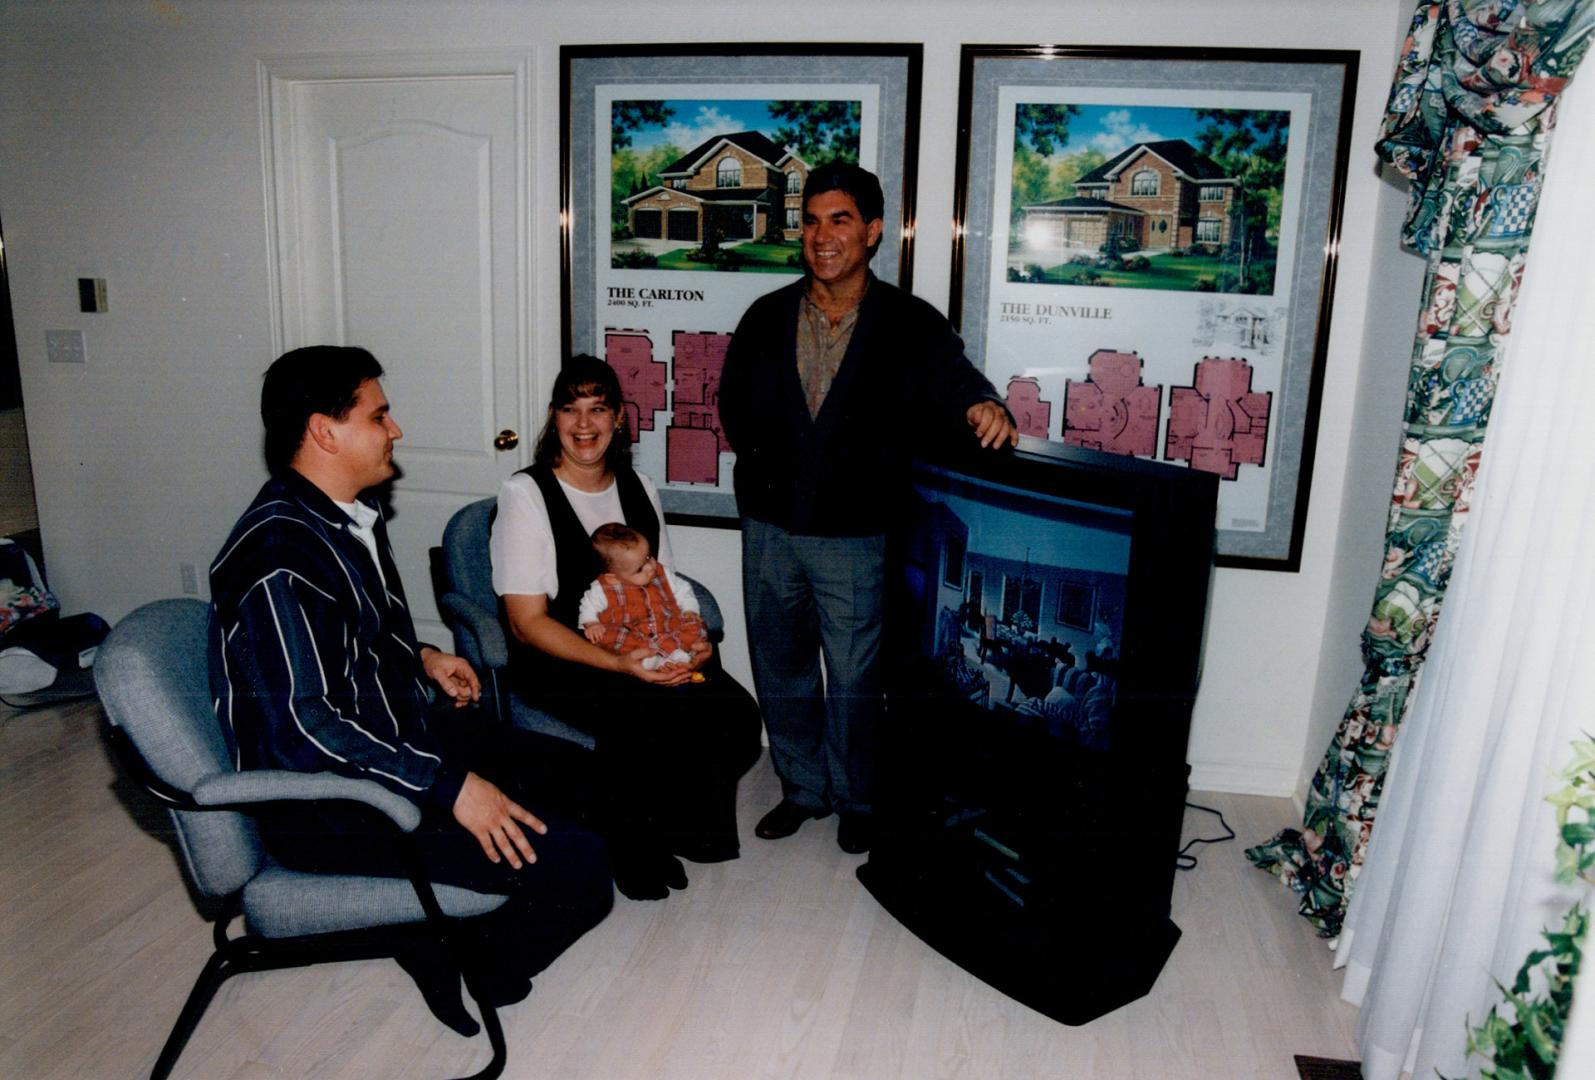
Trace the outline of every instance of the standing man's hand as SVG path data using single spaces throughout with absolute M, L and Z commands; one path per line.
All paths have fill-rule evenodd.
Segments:
M 472 772 L 467 774 L 452 809 L 455 819 L 478 840 L 489 860 L 495 864 L 506 858 L 514 869 L 521 869 L 523 864 L 536 862 L 536 854 L 519 825 L 524 824 L 537 834 L 546 834 L 547 826 L 531 813 L 509 798 L 492 783 Z
M 468 662 L 459 656 L 449 654 L 430 646 L 423 646 L 420 652 L 420 658 L 425 674 L 437 684 L 444 694 L 452 699 L 456 708 L 464 707 L 479 700 L 481 693 L 480 680 Z
M 999 448 L 1006 444 L 1017 447 L 1018 431 L 1007 410 L 997 402 L 987 399 L 972 405 L 966 412 L 966 418 L 983 448 Z

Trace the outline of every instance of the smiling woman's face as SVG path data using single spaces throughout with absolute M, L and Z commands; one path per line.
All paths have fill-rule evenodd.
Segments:
M 560 464 L 583 468 L 602 467 L 618 421 L 615 411 L 599 396 L 580 397 L 554 410 L 554 418 L 561 449 Z

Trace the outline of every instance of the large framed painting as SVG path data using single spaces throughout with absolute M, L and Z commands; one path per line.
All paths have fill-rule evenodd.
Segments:
M 737 45 L 563 46 L 563 327 L 565 354 L 588 353 L 606 359 L 620 376 L 638 467 L 655 480 L 671 521 L 735 526 L 730 450 L 718 423 L 718 382 L 725 351 L 749 302 L 801 275 L 801 186 L 812 169 L 841 158 L 877 173 L 885 190 L 887 234 L 900 230 L 900 243 L 883 243 L 871 267 L 882 279 L 906 287 L 910 284 L 922 50 L 920 45 Z
M 1334 283 L 1357 56 L 1336 51 L 982 45 L 963 47 L 951 312 L 972 358 L 992 379 L 1027 435 L 1214 472 L 1221 477 L 1217 560 L 1221 566 L 1299 570 Z

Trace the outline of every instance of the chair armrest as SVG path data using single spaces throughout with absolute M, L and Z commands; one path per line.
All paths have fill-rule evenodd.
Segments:
M 346 777 L 331 773 L 302 773 L 283 770 L 247 770 L 242 772 L 210 776 L 196 784 L 191 793 L 194 802 L 202 807 L 238 806 L 279 801 L 343 800 L 359 802 L 382 812 L 405 832 L 413 831 L 420 823 L 421 811 L 415 804 L 373 781 Z
M 504 629 L 496 610 L 490 610 L 461 592 L 449 592 L 440 597 L 440 608 L 447 614 L 452 616 L 460 625 L 456 630 L 462 629 L 474 637 L 481 652 L 481 665 L 486 668 L 503 668 L 508 665 L 509 657 Z
M 722 612 L 712 592 L 698 580 L 679 571 L 673 571 L 680 579 L 690 585 L 698 601 L 700 615 L 704 622 L 708 637 L 711 642 L 720 642 L 724 636 L 724 620 Z

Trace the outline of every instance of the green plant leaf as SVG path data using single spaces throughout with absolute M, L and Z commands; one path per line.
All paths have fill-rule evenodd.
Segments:
M 1495 980 L 1504 1002 L 1491 1008 L 1484 1021 L 1468 1030 L 1467 1056 L 1490 1059 L 1479 1075 L 1497 1080 L 1549 1080 L 1553 1075 L 1572 1001 L 1573 982 L 1582 963 L 1582 943 L 1588 931 L 1589 914 L 1577 903 L 1568 910 L 1559 929 L 1541 931 L 1547 947 L 1531 950 L 1518 970 L 1510 990 Z M 1595 875 L 1588 874 L 1595 862 L 1595 743 L 1587 734 L 1573 743 L 1573 759 L 1558 777 L 1566 782 L 1546 798 L 1556 810 L 1558 841 L 1555 852 L 1557 881 L 1567 884 L 1581 876 L 1595 884 Z M 1545 990 L 1532 994 L 1534 972 L 1550 961 Z M 1501 1012 L 1509 1004 L 1513 1017 L 1509 1022 Z M 1577 809 L 1581 820 L 1573 820 Z
M 1595 789 L 1575 783 L 1561 787 L 1546 797 L 1546 801 L 1561 811 L 1573 807 L 1588 809 L 1595 804 Z
M 1561 827 L 1560 831 L 1562 840 L 1565 844 L 1575 847 L 1581 847 L 1595 841 L 1595 825 L 1569 822 Z
M 1560 775 L 1565 778 L 1576 777 L 1586 773 L 1595 773 L 1595 739 L 1588 738 L 1574 741 L 1572 745 L 1574 753 L 1573 757 Z
M 1524 1022 L 1524 1031 L 1528 1043 L 1537 1057 L 1546 1064 L 1553 1065 L 1557 1059 L 1560 1044 L 1552 1040 L 1546 1029 L 1545 1021 L 1538 1010 L 1531 1010 Z

